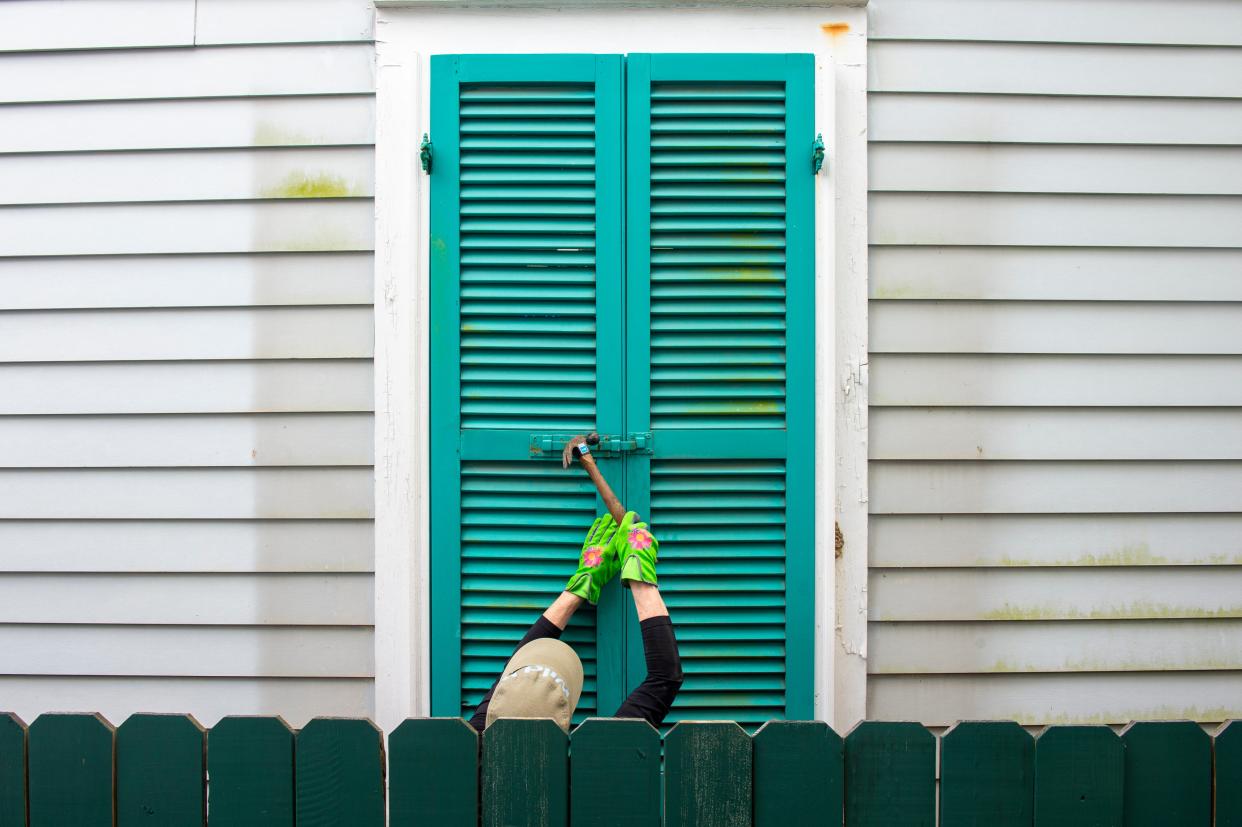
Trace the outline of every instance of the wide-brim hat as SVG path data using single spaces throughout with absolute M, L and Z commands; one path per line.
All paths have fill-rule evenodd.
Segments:
M 578 656 L 570 646 L 555 638 L 541 638 L 522 646 L 508 662 L 494 691 L 486 716 L 486 725 L 490 726 L 498 717 L 551 718 L 568 733 L 571 718 L 581 696 L 583 681 L 583 667 Z

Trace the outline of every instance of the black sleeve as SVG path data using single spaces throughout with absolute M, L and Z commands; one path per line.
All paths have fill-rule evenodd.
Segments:
M 643 718 L 656 727 L 660 726 L 667 714 L 684 680 L 674 629 L 669 616 L 662 615 L 640 621 L 647 667 L 647 677 L 625 700 L 614 716 L 620 718 Z

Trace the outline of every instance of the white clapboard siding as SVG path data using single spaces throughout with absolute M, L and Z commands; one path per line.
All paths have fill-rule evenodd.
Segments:
M 1155 145 L 1242 145 L 1242 99 L 1129 98 L 1092 96 L 1064 97 L 1029 95 L 889 93 L 874 91 L 870 92 L 868 135 L 872 141 L 1000 142 L 1005 143 Z
M 869 5 L 870 356 L 866 371 L 870 405 L 868 716 L 949 724 L 959 719 L 1014 718 L 1030 724 L 1167 718 L 1219 721 L 1239 714 L 1242 578 L 1242 104 L 1242 5 L 1225 0 L 1191 0 L 1177 5 L 1119 0 L 874 0 Z
M 1043 514 L 933 515 L 888 514 L 872 516 L 868 540 L 871 565 L 875 568 L 985 567 L 1081 567 L 1242 565 L 1242 513 L 1203 514 L 1100 514 L 1078 515 L 1052 512 Z
M 1050 0 L 1046 2 L 998 2 L 991 0 L 875 0 L 869 17 L 869 39 L 1024 41 L 1038 42 L 1215 45 L 1242 45 L 1242 6 L 1232 0 L 1185 0 L 1145 13 L 1135 13 L 1144 6 L 1131 0 Z
M 0 574 L 0 623 L 120 624 L 233 625 L 273 624 L 278 625 L 370 625 L 373 621 L 372 586 L 370 574 L 132 574 L 5 574 Z
M 1008 93 L 1012 94 L 1230 98 L 1242 97 L 1242 51 L 1228 47 L 1180 46 L 1151 46 L 945 41 L 876 41 L 868 49 L 869 88 L 878 91 L 942 93 Z
M 953 302 L 896 300 L 871 302 L 871 350 L 881 353 L 959 353 L 1242 354 L 1242 303 L 1037 302 Z
M 1153 620 L 1140 622 L 1100 620 L 1079 621 L 1009 622 L 875 623 L 868 640 L 870 673 L 875 674 L 925 674 L 1118 672 L 1242 670 L 1242 620 Z
M 369 252 L 330 253 L 306 252 L 281 254 L 192 256 L 172 255 L 0 259 L 0 310 L 22 310 L 99 308 L 149 308 L 308 305 L 370 305 L 373 287 L 373 261 Z
M 300 728 L 315 716 L 364 717 L 374 715 L 373 682 L 370 678 L 247 678 L 171 677 L 141 678 L 130 677 L 0 676 L 0 696 L 6 699 L 6 711 L 12 711 L 29 723 L 44 711 L 95 710 L 116 726 L 134 713 L 190 713 L 203 727 L 210 727 L 227 715 L 280 715 L 292 728 Z
M 1175 249 L 1113 248 L 895 246 L 873 248 L 870 259 L 869 284 L 872 299 L 947 299 L 1089 301 L 1242 301 L 1242 249 Z
M 96 255 L 101 254 L 160 254 L 372 250 L 374 235 L 373 201 L 366 198 L 336 198 L 205 203 L 37 206 L 0 208 L 0 256 Z
M 871 513 L 967 514 L 978 513 L 1103 513 L 1190 512 L 1209 513 L 1242 511 L 1242 461 L 1135 461 L 1131 462 L 1069 461 L 1017 462 L 1001 461 L 871 461 Z
M 195 24 L 195 0 L 38 0 L 6 0 L 0 3 L 0 53 L 45 50 L 90 49 L 155 46 L 189 46 L 194 44 Z
M 372 465 L 373 417 L 369 414 L 248 414 L 244 415 L 136 416 L 76 416 L 0 417 L 0 468 L 91 468 L 226 466 L 230 467 Z
M 1242 247 L 1242 199 L 1223 196 L 1135 195 L 1109 195 L 921 193 L 876 192 L 870 195 L 871 237 L 875 244 L 1082 246 L 1087 247 Z
M 150 99 L 309 94 L 360 94 L 374 91 L 374 48 L 368 43 L 264 46 L 226 46 L 197 49 L 117 50 L 82 52 L 31 52 L 0 55 L 0 103 Z
M 88 363 L 0 364 L 0 384 L 6 391 L 0 395 L 0 415 L 83 414 L 294 412 L 303 411 L 370 411 L 373 407 L 373 372 L 369 359 L 246 362 Z
M 1122 724 L 1135 720 L 1192 720 L 1209 723 L 1242 717 L 1242 672 L 1232 670 L 1195 672 L 1091 673 L 1032 675 L 967 675 L 871 676 L 868 682 L 868 716 L 883 720 L 918 720 L 934 725 L 949 725 L 959 720 L 1013 719 L 1025 724 Z
M 900 570 L 892 569 L 873 571 L 869 587 L 869 617 L 877 621 L 1030 621 L 1074 619 L 1101 620 L 1203 618 L 1242 618 L 1242 567 L 1147 567 L 1130 569 L 1024 568 Z
M 876 143 L 869 148 L 869 185 L 872 191 L 1066 193 L 1114 193 L 1205 195 L 1242 195 L 1242 147 L 1127 146 L 900 143 Z
M 302 146 L 367 146 L 374 142 L 375 103 L 372 94 L 250 98 L 184 99 L 42 104 L 11 104 L 0 110 L 0 153 L 51 153 L 93 151 Z
M 363 147 L 252 150 L 161 151 L 18 155 L 0 155 L 0 205 L 312 198 L 371 197 L 374 193 L 373 151 Z
M 991 459 L 1069 460 L 1080 459 L 1115 460 L 1195 459 L 1202 460 L 1223 459 L 1242 460 L 1242 415 L 1231 409 L 1165 409 L 1128 411 L 1122 416 L 1107 408 L 1046 409 L 878 408 L 871 412 L 869 426 L 871 459 L 962 460 Z
M 196 0 L 195 42 L 200 45 L 248 43 L 363 41 L 370 43 L 374 38 L 374 6 L 372 0 L 298 0 L 291 4 L 290 0 Z
M 373 568 L 373 524 L 369 519 L 243 520 L 145 520 L 137 519 L 71 520 L 0 519 L 0 567 L 9 572 L 371 572 Z
M 325 307 L 99 310 L 15 311 L 0 314 L 0 362 L 220 359 L 354 358 L 371 356 L 373 344 L 373 322 L 369 307 Z
M 869 367 L 872 406 L 1144 406 L 1149 407 L 1242 406 L 1242 358 L 1235 356 L 1192 356 L 1159 354 L 1139 356 L 1060 354 L 1037 355 L 920 353 L 916 354 L 873 353 Z
M 0 649 L 7 654 L 0 665 L 3 675 L 35 675 L 269 677 L 338 677 L 365 678 L 374 676 L 371 627 L 363 626 L 304 628 L 293 626 L 113 626 L 64 624 L 50 625 L 0 625 Z M 133 657 L 132 652 L 143 652 L 141 659 Z
M 94 469 L 83 470 L 49 469 L 0 469 L 0 519 L 141 519 L 368 518 L 373 517 L 373 477 L 370 467 L 338 467 L 330 468 L 272 468 Z

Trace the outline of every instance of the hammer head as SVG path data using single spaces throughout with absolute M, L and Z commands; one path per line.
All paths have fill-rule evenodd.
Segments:
M 598 445 L 600 441 L 599 435 L 595 431 L 588 434 L 576 435 L 568 440 L 563 450 L 562 457 L 563 468 L 567 468 L 575 456 L 579 456 L 578 447 L 583 444 L 590 446 Z

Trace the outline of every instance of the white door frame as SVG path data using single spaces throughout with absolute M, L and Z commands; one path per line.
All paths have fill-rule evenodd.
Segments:
M 687 6 L 655 2 L 560 2 L 553 8 L 524 0 L 376 0 L 377 79 L 375 313 L 375 706 L 377 723 L 387 732 L 408 716 L 429 714 L 429 489 L 428 306 L 429 181 L 419 167 L 418 147 L 429 126 L 429 55 L 451 53 L 811 52 L 816 55 L 816 126 L 827 146 L 827 159 L 816 185 L 816 484 L 815 715 L 843 731 L 865 715 L 867 541 L 866 394 L 867 203 L 866 0 L 812 8 L 751 0 Z M 834 560 L 834 521 L 839 521 L 845 540 L 843 556 Z

